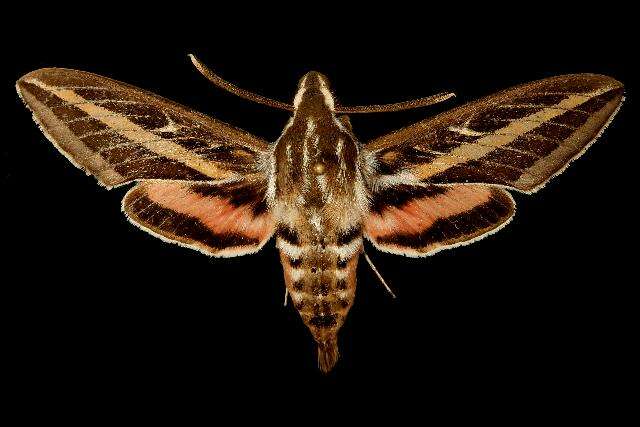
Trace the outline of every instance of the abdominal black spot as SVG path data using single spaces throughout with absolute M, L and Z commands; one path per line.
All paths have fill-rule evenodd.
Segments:
M 300 266 L 302 262 L 302 258 L 294 259 L 290 258 L 289 261 L 290 266 L 296 268 Z
M 326 283 L 319 283 L 312 286 L 312 293 L 315 295 L 320 295 L 324 296 L 328 295 L 330 288 L 328 284 Z
M 347 260 L 342 259 L 338 259 L 337 264 L 337 268 L 342 269 L 346 268 L 347 264 Z
M 323 237 L 320 241 L 319 243 L 321 250 L 325 250 L 327 245 L 329 244 L 329 240 L 327 237 Z
M 321 311 L 321 308 L 319 303 L 314 303 L 313 306 L 313 312 L 315 316 L 319 316 Z
M 345 231 L 341 231 L 338 233 L 337 244 L 341 246 L 350 243 L 361 235 L 361 229 L 357 226 Z
M 297 232 L 284 224 L 280 224 L 278 227 L 277 232 L 280 237 L 287 242 L 293 245 L 299 245 L 300 241 L 299 237 Z
M 304 287 L 303 282 L 299 281 L 293 283 L 293 289 L 297 291 L 301 291 Z
M 337 322 L 335 313 L 330 315 L 319 315 L 313 316 L 310 320 L 310 324 L 316 327 L 321 328 L 330 328 L 336 326 Z
M 330 291 L 331 288 L 329 283 L 324 283 L 321 285 L 321 289 L 323 293 L 323 295 L 328 295 Z
M 342 290 L 348 289 L 347 288 L 347 284 L 345 280 L 343 279 L 339 279 L 341 280 L 338 280 L 336 285 L 337 289 Z

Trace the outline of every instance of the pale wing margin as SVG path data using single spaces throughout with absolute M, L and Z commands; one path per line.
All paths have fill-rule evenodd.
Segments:
M 33 114 L 34 119 L 42 131 L 55 147 L 77 167 L 96 177 L 101 185 L 110 188 L 141 179 L 161 179 L 195 181 L 217 181 L 238 178 L 245 175 L 259 172 L 259 166 L 268 151 L 268 143 L 248 133 L 139 88 L 87 72 L 58 68 L 46 68 L 29 73 L 18 80 L 16 86 L 19 95 Z

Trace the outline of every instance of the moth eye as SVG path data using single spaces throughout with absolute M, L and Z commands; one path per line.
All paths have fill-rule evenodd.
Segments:
M 320 175 L 325 173 L 325 167 L 324 163 L 320 162 L 314 163 L 313 170 L 316 175 Z

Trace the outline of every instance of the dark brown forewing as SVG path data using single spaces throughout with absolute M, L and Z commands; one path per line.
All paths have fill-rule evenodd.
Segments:
M 418 186 L 402 184 L 391 187 L 374 195 L 370 212 L 365 223 L 365 236 L 380 250 L 396 254 L 415 257 L 430 255 L 440 250 L 470 243 L 498 230 L 510 220 L 515 211 L 515 204 L 507 191 L 494 187 L 482 185 L 438 185 Z
M 178 104 L 132 86 L 90 73 L 68 69 L 48 68 L 34 71 L 20 78 L 16 85 L 19 94 L 33 114 L 35 120 L 49 140 L 74 164 L 97 178 L 102 185 L 112 187 L 137 179 L 165 179 L 202 181 L 219 180 L 256 172 L 258 159 L 267 150 L 267 142 L 224 123 L 195 112 Z
M 364 154 L 375 158 L 379 174 L 377 179 L 392 180 L 394 176 L 402 172 L 405 180 L 410 176 L 419 181 L 436 184 L 449 183 L 481 183 L 502 185 L 526 192 L 533 192 L 539 189 L 553 176 L 561 172 L 568 163 L 579 156 L 599 135 L 622 104 L 624 91 L 621 83 L 609 77 L 590 74 L 577 74 L 554 77 L 518 86 L 462 106 L 374 140 L 365 147 Z
M 130 190 L 123 199 L 123 210 L 131 222 L 143 230 L 164 240 L 202 252 L 209 255 L 226 257 L 243 255 L 257 251 L 266 243 L 273 232 L 273 223 L 264 199 L 266 184 L 259 176 L 254 179 L 249 177 L 239 181 L 216 185 L 205 183 L 194 183 L 171 181 L 143 181 Z

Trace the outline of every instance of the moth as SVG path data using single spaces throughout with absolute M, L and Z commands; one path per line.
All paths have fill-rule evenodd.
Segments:
M 279 138 L 273 143 L 141 89 L 92 73 L 60 68 L 44 68 L 26 74 L 17 81 L 17 91 L 48 140 L 77 167 L 96 177 L 100 185 L 112 188 L 134 183 L 122 200 L 122 210 L 131 223 L 160 239 L 216 257 L 230 257 L 256 253 L 274 236 L 283 268 L 286 292 L 317 344 L 319 369 L 329 372 L 339 359 L 337 335 L 353 303 L 356 289 L 356 267 L 363 250 L 363 238 L 383 252 L 421 258 L 443 250 L 473 242 L 503 228 L 514 216 L 515 204 L 509 190 L 533 194 L 584 152 L 605 129 L 624 101 L 624 85 L 610 77 L 592 74 L 562 75 L 517 86 L 453 109 L 365 143 L 357 140 L 347 114 L 397 111 L 434 104 L 454 96 L 451 92 L 395 104 L 348 107 L 338 104 L 324 75 L 313 71 L 302 76 L 291 104 L 263 97 L 230 84 L 191 56 L 196 69 L 218 86 L 244 98 L 292 113 Z

